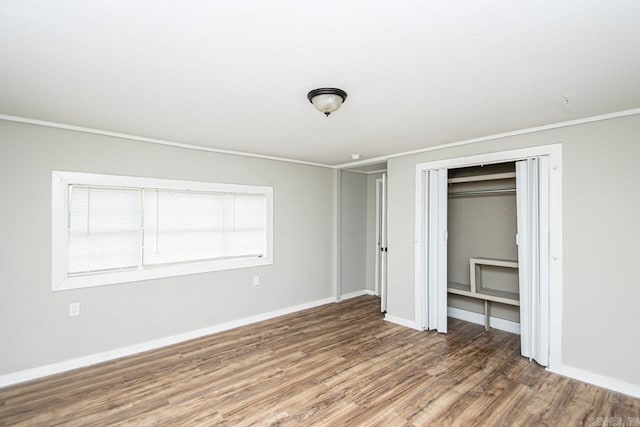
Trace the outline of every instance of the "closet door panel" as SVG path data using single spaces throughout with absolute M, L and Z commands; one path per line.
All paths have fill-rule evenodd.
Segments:
M 539 281 L 538 287 L 539 303 L 537 343 L 537 354 L 536 360 L 545 366 L 548 366 L 549 347 L 549 328 L 550 310 L 549 306 L 550 296 L 550 233 L 549 224 L 550 220 L 549 199 L 549 157 L 540 157 L 538 160 L 538 234 L 539 238 L 538 247 L 539 273 L 538 277 Z
M 531 237 L 530 226 L 531 222 L 530 213 L 531 187 L 529 177 L 530 160 L 516 162 L 517 213 L 517 233 L 518 249 L 519 274 L 520 317 L 521 337 L 521 355 L 531 359 L 531 298 L 530 291 L 531 287 L 530 272 L 531 266 L 530 243 Z
M 428 171 L 427 184 L 428 192 L 427 196 L 428 206 L 428 238 L 427 283 L 428 329 L 443 333 L 447 333 L 447 220 L 447 169 L 442 169 Z
M 520 301 L 521 355 L 537 361 L 544 366 L 548 365 L 549 307 L 549 266 L 548 257 L 549 233 L 549 211 L 548 158 L 543 157 L 516 162 L 518 250 Z

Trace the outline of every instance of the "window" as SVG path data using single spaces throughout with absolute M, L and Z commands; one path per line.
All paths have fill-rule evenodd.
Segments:
M 244 267 L 272 264 L 272 187 L 267 187 L 170 180 L 54 171 L 52 175 L 52 238 L 53 290 L 69 289 Z

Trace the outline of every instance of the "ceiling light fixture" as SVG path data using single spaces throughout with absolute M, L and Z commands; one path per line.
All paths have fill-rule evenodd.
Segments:
M 307 95 L 307 97 L 317 110 L 323 113 L 328 117 L 331 113 L 338 110 L 347 97 L 347 93 L 341 89 L 335 88 L 319 88 L 310 91 Z

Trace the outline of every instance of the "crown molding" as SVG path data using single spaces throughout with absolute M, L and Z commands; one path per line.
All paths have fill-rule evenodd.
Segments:
M 221 149 L 207 147 L 176 142 L 121 133 L 54 122 L 9 115 L 0 114 L 0 120 L 16 122 L 69 130 L 100 135 L 163 145 L 208 152 L 231 155 L 255 158 L 301 164 L 333 169 L 334 166 L 325 164 L 293 159 L 281 157 L 257 154 L 253 153 Z
M 543 131 L 611 119 L 616 118 L 640 114 L 640 108 L 632 109 L 567 121 L 560 122 L 523 129 L 490 135 L 461 141 L 441 144 L 425 148 L 396 153 L 358 161 L 345 163 L 333 166 L 334 168 L 341 169 L 353 168 L 386 161 L 393 158 L 443 149 L 509 137 L 539 132 Z
M 387 172 L 387 170 L 386 168 L 384 169 L 369 171 L 363 171 L 355 169 L 345 169 L 346 172 L 350 172 L 362 174 L 369 175 Z
M 433 151 L 459 146 L 538 132 L 605 120 L 640 114 L 640 107 L 611 113 L 555 123 L 490 135 L 461 141 L 446 143 L 419 149 L 385 155 L 357 161 L 334 165 L 312 162 L 281 157 L 207 147 L 133 135 L 90 128 L 11 115 L 0 114 L 0 120 L 10 121 L 101 135 L 182 148 L 209 152 L 293 163 L 333 169 L 348 169 L 386 161 L 393 158 Z

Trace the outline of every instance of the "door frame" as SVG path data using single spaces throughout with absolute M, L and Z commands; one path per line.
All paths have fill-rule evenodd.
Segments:
M 374 283 L 374 292 L 376 296 L 381 296 L 380 269 L 380 263 L 382 242 L 381 229 L 381 206 L 382 202 L 381 198 L 382 184 L 382 178 L 377 178 L 375 184 L 376 197 L 375 200 L 375 260 Z
M 561 366 L 562 330 L 562 273 L 563 269 L 562 234 L 562 143 L 502 151 L 470 156 L 420 163 L 416 165 L 415 176 L 415 289 L 415 324 L 418 329 L 424 330 L 426 325 L 427 292 L 426 267 L 427 243 L 425 238 L 427 229 L 425 205 L 425 171 L 442 168 L 447 169 L 522 160 L 528 158 L 543 156 L 549 156 L 549 224 L 550 234 L 549 245 L 550 249 L 549 322 L 549 370 L 559 370 Z

